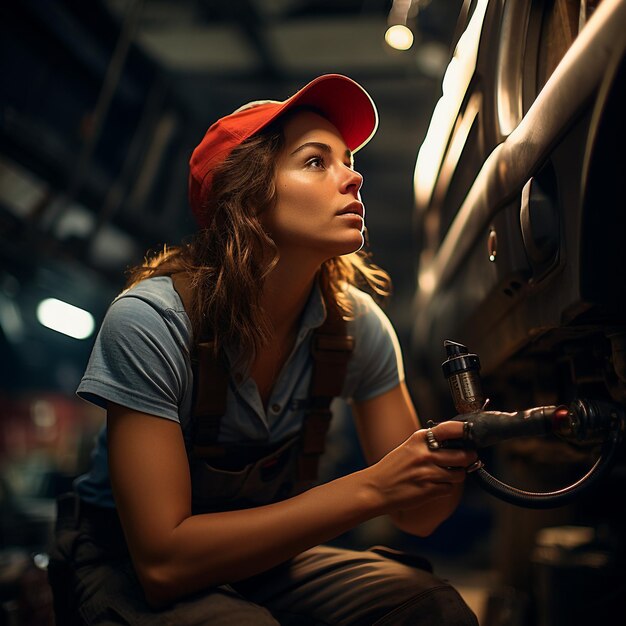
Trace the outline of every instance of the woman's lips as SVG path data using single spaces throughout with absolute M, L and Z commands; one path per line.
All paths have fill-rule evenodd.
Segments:
M 346 207 L 337 213 L 337 215 L 356 215 L 360 217 L 360 218 L 364 218 L 364 208 L 361 202 L 356 201 L 351 203 Z

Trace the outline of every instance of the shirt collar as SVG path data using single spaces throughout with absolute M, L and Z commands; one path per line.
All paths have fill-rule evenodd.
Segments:
M 318 279 L 314 284 L 302 315 L 300 329 L 303 330 L 313 329 L 321 326 L 326 318 L 326 306 L 322 295 L 322 291 Z

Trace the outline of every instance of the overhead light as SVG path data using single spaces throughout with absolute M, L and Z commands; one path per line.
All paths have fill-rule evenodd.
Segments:
M 385 34 L 385 42 L 391 47 L 395 49 L 404 51 L 410 49 L 414 41 L 414 36 L 411 30 L 405 24 L 397 24 L 389 27 Z
M 410 49 L 414 41 L 414 35 L 408 23 L 414 22 L 419 9 L 419 0 L 394 0 L 388 16 L 387 22 L 389 26 L 385 34 L 385 42 L 392 48 L 403 51 Z
M 95 322 L 93 317 L 89 312 L 70 304 L 54 298 L 48 298 L 39 303 L 36 313 L 38 321 L 44 326 L 71 337 L 78 339 L 86 339 L 92 334 L 95 327 Z

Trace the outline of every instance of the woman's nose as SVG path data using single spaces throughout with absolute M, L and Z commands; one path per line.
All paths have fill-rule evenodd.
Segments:
M 359 191 L 363 183 L 363 177 L 358 171 L 351 169 L 353 168 L 345 167 L 346 175 L 342 183 L 344 194 L 351 191 L 356 195 Z

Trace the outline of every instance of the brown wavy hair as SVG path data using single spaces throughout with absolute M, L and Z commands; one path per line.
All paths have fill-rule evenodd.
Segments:
M 238 344 L 251 361 L 255 354 L 265 346 L 271 336 L 271 325 L 260 304 L 264 281 L 278 261 L 279 253 L 277 246 L 261 226 L 258 216 L 274 206 L 276 198 L 275 175 L 277 159 L 284 145 L 282 125 L 274 123 L 233 150 L 225 162 L 215 170 L 210 196 L 205 199 L 205 210 L 215 214 L 209 227 L 199 231 L 188 241 L 179 246 L 169 247 L 148 254 L 143 263 L 129 270 L 127 289 L 147 278 L 186 272 L 193 296 L 189 312 L 194 337 L 206 328 L 210 329 L 217 350 L 225 344 Z M 347 293 L 348 285 L 357 285 L 382 299 L 391 293 L 391 280 L 386 272 L 372 263 L 370 253 L 361 250 L 351 254 L 326 260 L 320 270 L 321 285 L 333 294 L 343 314 L 348 317 L 353 313 Z

